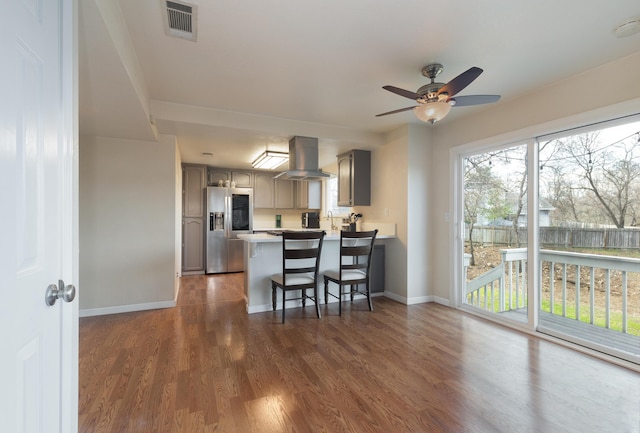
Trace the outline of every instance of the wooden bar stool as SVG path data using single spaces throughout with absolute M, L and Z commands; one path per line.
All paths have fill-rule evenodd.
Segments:
M 355 294 L 361 294 L 367 297 L 370 311 L 373 311 L 370 289 L 370 275 L 371 257 L 375 240 L 378 230 L 371 231 L 351 232 L 341 231 L 340 246 L 340 262 L 338 270 L 327 270 L 324 274 L 324 284 L 325 304 L 327 303 L 329 295 L 339 300 L 339 313 L 341 316 L 342 308 L 342 300 L 343 296 L 349 294 L 352 302 Z M 328 287 L 329 281 L 338 285 L 338 296 L 329 292 Z M 364 284 L 365 287 L 364 291 L 358 290 L 358 284 Z M 351 286 L 347 292 L 342 289 L 346 286 Z
M 323 240 L 325 235 L 325 231 L 283 231 L 282 236 L 282 256 L 283 260 L 282 273 L 271 276 L 272 288 L 272 296 L 273 312 L 276 308 L 277 288 L 282 289 L 282 323 L 285 323 L 285 307 L 286 301 L 301 300 L 303 309 L 306 305 L 306 300 L 310 299 L 315 303 L 317 318 L 321 317 L 319 308 L 317 283 L 320 258 Z M 287 292 L 301 290 L 301 297 L 287 298 Z M 307 295 L 307 289 L 313 289 L 313 295 Z

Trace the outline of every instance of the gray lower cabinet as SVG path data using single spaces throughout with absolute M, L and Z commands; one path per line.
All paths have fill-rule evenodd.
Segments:
M 371 293 L 383 293 L 385 289 L 385 244 L 375 244 L 372 256 L 372 261 L 370 275 L 370 285 Z
M 203 273 L 205 268 L 204 255 L 204 218 L 183 218 L 182 235 L 182 268 L 183 274 L 188 273 Z

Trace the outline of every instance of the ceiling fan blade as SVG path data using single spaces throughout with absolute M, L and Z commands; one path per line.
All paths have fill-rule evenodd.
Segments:
M 449 99 L 449 101 L 453 107 L 477 105 L 497 102 L 502 96 L 496 95 L 471 95 L 469 96 L 461 96 Z
M 443 93 L 447 93 L 450 98 L 461 91 L 477 78 L 483 71 L 481 68 L 476 67 L 472 67 L 456 77 L 443 86 L 437 93 L 439 94 Z
M 410 106 L 412 107 L 407 107 L 400 109 L 395 110 L 379 114 L 378 114 L 374 117 L 379 117 L 387 115 L 396 113 L 410 110 L 418 106 Z
M 394 93 L 407 98 L 415 100 L 419 99 L 423 96 L 421 95 L 411 91 L 405 90 L 394 86 L 386 85 L 388 86 L 383 86 L 383 89 L 387 90 Z

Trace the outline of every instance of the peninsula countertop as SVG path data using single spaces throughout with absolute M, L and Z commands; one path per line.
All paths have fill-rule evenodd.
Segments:
M 282 269 L 282 237 L 263 232 L 251 234 L 239 234 L 238 238 L 244 240 L 244 261 L 245 265 L 244 278 L 244 287 L 248 313 L 258 313 L 272 310 L 271 276 Z M 323 244 L 319 268 L 321 274 L 327 270 L 336 267 L 339 259 L 340 231 L 325 230 L 326 234 Z M 392 241 L 396 238 L 395 231 L 395 224 L 390 224 L 386 226 L 381 225 L 376 240 L 376 244 L 385 244 Z M 363 230 L 379 228 L 372 224 L 368 226 L 363 226 Z M 281 309 L 281 300 L 276 305 Z M 293 307 L 295 303 L 291 302 L 288 308 Z M 289 230 L 287 227 L 279 230 Z M 293 229 L 299 231 L 304 229 Z
M 253 234 L 239 234 L 238 238 L 252 243 L 275 242 L 281 242 L 281 236 L 273 235 L 266 233 L 255 233 Z M 338 240 L 340 239 L 340 231 L 332 231 L 326 230 L 325 241 Z M 397 237 L 394 235 L 382 234 L 378 233 L 376 237 L 377 240 L 389 239 Z M 300 230 L 294 230 L 297 231 L 316 231 L 321 229 L 302 229 Z M 288 230 L 286 229 L 277 229 L 280 230 Z

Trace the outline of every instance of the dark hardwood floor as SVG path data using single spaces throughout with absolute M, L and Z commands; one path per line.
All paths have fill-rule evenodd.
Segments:
M 155 433 L 238 432 L 359 432 L 410 433 L 427 432 L 640 432 L 640 374 L 436 304 L 403 305 L 382 297 L 374 298 L 374 312 L 369 312 L 365 299 L 347 306 L 339 318 L 337 304 L 321 307 L 322 319 L 317 320 L 313 306 L 287 311 L 287 322 L 281 325 L 279 312 L 247 315 L 242 295 L 243 274 L 184 277 L 177 308 L 85 318 L 80 320 L 80 364 L 79 429 L 80 433 L 151 432 Z

